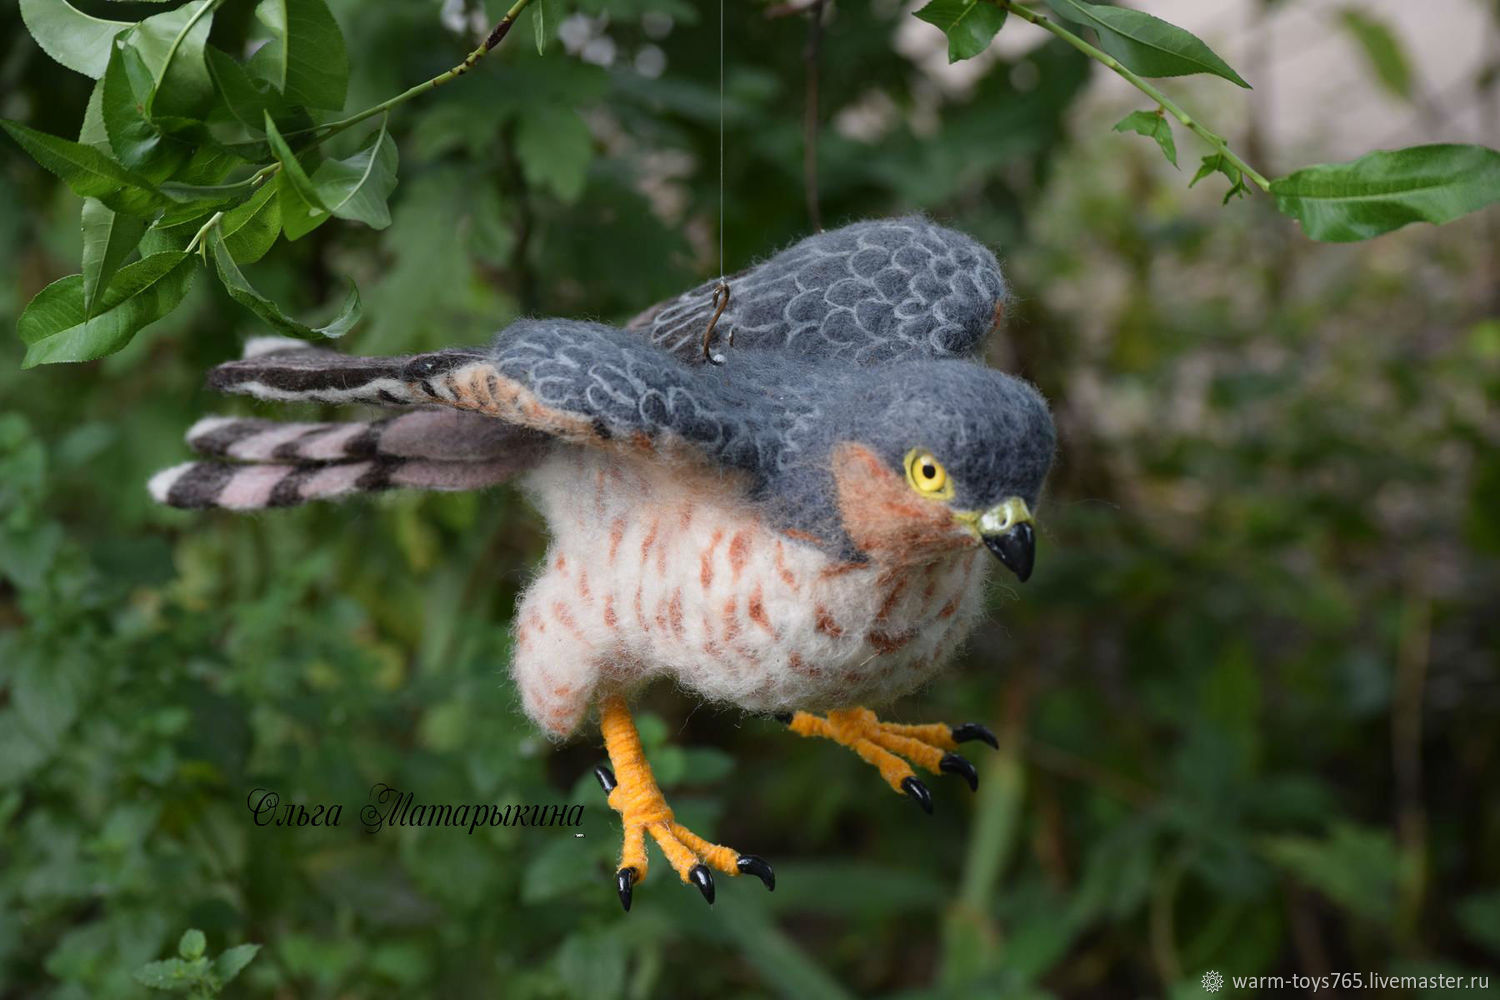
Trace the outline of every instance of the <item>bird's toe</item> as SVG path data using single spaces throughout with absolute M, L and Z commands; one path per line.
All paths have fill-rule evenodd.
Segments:
M 689 872 L 689 879 L 699 890 L 707 902 L 712 905 L 715 898 L 715 883 L 711 871 L 706 865 L 700 863 L 693 866 Z
M 914 777 L 907 777 L 901 783 L 901 789 L 929 815 L 933 814 L 933 805 L 930 791 L 921 781 Z
M 987 744 L 994 749 L 998 749 L 998 741 L 994 733 L 987 726 L 970 722 L 952 728 L 952 736 L 955 742 L 962 743 L 978 740 Z
M 978 783 L 978 777 L 977 772 L 973 764 L 961 755 L 950 752 L 944 755 L 939 764 L 940 770 L 945 773 L 957 774 L 965 780 L 973 791 L 977 791 Z
M 745 854 L 740 856 L 737 860 L 737 867 L 741 873 L 754 875 L 760 879 L 769 891 L 774 891 L 776 882 L 774 870 L 768 862 L 758 856 Z
M 618 896 L 624 911 L 629 912 L 632 903 L 633 889 L 637 876 L 635 868 L 631 867 L 626 867 L 618 870 L 616 874 Z

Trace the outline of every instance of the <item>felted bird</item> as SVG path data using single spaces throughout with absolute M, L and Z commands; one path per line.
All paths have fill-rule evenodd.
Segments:
M 866 706 L 888 702 L 934 678 L 979 617 L 990 552 L 1024 582 L 1034 565 L 1033 511 L 1055 450 L 1049 407 L 1032 385 L 975 360 L 984 339 L 998 325 L 1007 291 L 995 256 L 969 237 L 915 217 L 859 223 L 810 237 L 730 280 L 731 301 L 716 297 L 712 282 L 647 311 L 623 329 L 592 322 L 530 318 L 510 324 L 490 345 L 398 357 L 352 357 L 282 339 L 251 341 L 245 358 L 213 369 L 210 386 L 267 400 L 373 404 L 403 411 L 368 423 L 285 423 L 229 417 L 203 419 L 188 432 L 188 444 L 209 459 L 158 472 L 149 485 L 158 501 L 184 508 L 261 509 L 390 488 L 474 489 L 517 477 L 545 518 L 552 539 L 544 564 L 516 608 L 512 675 L 527 715 L 554 740 L 572 736 L 596 704 L 609 766 L 596 772 L 624 829 L 616 886 L 625 909 L 648 870 L 646 839 L 654 840 L 680 878 L 714 901 L 714 873 L 756 875 L 774 889 L 774 871 L 764 859 L 707 841 L 676 820 L 645 759 L 626 699 L 651 678 L 667 677 L 707 699 L 778 717 L 796 734 L 835 740 L 875 766 L 888 786 L 932 812 L 931 794 L 912 767 L 957 774 L 977 788 L 976 769 L 956 752 L 962 741 L 995 739 L 982 725 L 900 725 L 882 721 Z

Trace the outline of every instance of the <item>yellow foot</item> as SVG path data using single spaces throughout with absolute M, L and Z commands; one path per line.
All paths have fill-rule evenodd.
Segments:
M 630 909 L 634 886 L 644 881 L 648 870 L 646 835 L 653 839 L 684 883 L 695 885 L 710 905 L 716 896 L 713 869 L 733 877 L 747 873 L 759 877 L 770 891 L 775 889 L 775 876 L 772 867 L 763 859 L 706 841 L 678 822 L 664 798 L 645 759 L 638 734 L 623 699 L 613 695 L 602 702 L 601 728 L 613 770 L 600 764 L 594 772 L 607 795 L 609 806 L 621 815 L 624 830 L 623 845 L 616 880 L 620 901 L 626 912 Z
M 954 727 L 944 724 L 906 725 L 880 721 L 871 710 L 859 707 L 818 716 L 802 711 L 776 717 L 800 736 L 830 739 L 852 750 L 868 763 L 876 767 L 893 790 L 908 795 L 930 815 L 933 809 L 930 791 L 915 775 L 911 762 L 935 773 L 952 773 L 963 777 L 972 789 L 977 789 L 978 779 L 974 766 L 955 751 L 960 743 L 979 739 L 998 749 L 995 735 L 983 725 L 969 723 Z

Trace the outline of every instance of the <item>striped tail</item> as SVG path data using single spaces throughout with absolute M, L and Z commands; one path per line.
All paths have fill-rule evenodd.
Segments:
M 422 408 L 382 419 L 360 422 L 292 423 L 250 418 L 210 417 L 199 421 L 187 433 L 189 447 L 210 460 L 186 463 L 158 472 L 147 484 L 155 501 L 178 508 L 250 510 L 286 506 L 396 488 L 448 491 L 476 489 L 498 484 L 533 464 L 546 440 L 539 434 L 472 411 Z M 359 358 L 313 348 L 300 341 L 266 337 L 249 343 L 244 360 L 218 366 L 208 380 L 214 388 L 272 399 L 370 403 L 404 407 L 423 404 L 431 397 L 400 377 L 406 358 Z

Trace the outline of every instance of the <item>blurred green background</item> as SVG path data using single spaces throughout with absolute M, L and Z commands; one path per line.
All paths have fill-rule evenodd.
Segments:
M 1500 211 L 1350 246 L 1313 246 L 1260 197 L 1220 207 L 1212 178 L 1190 192 L 1147 140 L 1106 131 L 1127 106 L 1089 98 L 1089 65 L 1056 43 L 1004 48 L 966 82 L 933 78 L 896 3 L 839 4 L 822 33 L 820 190 L 826 224 L 919 209 L 983 239 L 999 251 L 1019 297 L 991 360 L 1035 380 L 1053 402 L 1062 449 L 1042 512 L 1039 568 L 1025 588 L 996 584 L 992 612 L 950 675 L 889 713 L 900 721 L 987 721 L 1001 734 L 1001 752 L 979 748 L 980 794 L 934 779 L 936 816 L 923 817 L 846 750 L 791 738 L 779 726 L 653 689 L 643 730 L 679 815 L 699 830 L 774 861 L 778 891 L 724 879 L 712 911 L 660 866 L 622 916 L 610 878 L 619 828 L 588 772 L 603 756 L 592 735 L 558 752 L 530 729 L 506 680 L 511 604 L 546 544 L 537 517 L 512 493 L 401 495 L 252 516 L 153 509 L 143 487 L 151 471 L 185 458 L 182 433 L 199 415 L 250 410 L 204 392 L 203 372 L 265 329 L 205 279 L 176 313 L 103 362 L 20 371 L 14 317 L 43 284 L 77 269 L 79 200 L 7 142 L 0 154 L 0 742 L 0 997 L 141 997 L 131 973 L 201 927 L 212 953 L 248 940 L 265 946 L 225 995 L 268 997 L 1045 997 L 1203 996 L 1199 975 L 1496 972 L 1500 949 Z M 717 11 L 681 0 L 549 3 L 555 38 L 539 57 L 526 23 L 470 76 L 400 109 L 390 122 L 402 156 L 390 230 L 329 224 L 250 269 L 255 284 L 302 316 L 329 309 L 353 277 L 368 309 L 346 347 L 371 354 L 475 343 L 521 313 L 620 319 L 717 271 Z M 802 162 L 806 19 L 729 3 L 724 238 L 731 271 L 809 231 Z M 370 104 L 458 62 L 495 15 L 457 3 L 356 4 L 335 2 L 354 64 L 349 108 Z M 434 802 L 584 802 L 584 828 L 360 831 L 356 812 L 379 780 Z M 48 61 L 7 4 L 0 12 L 0 114 L 57 134 L 76 135 L 90 83 Z M 257 785 L 295 801 L 345 803 L 341 829 L 256 828 L 244 800 Z M 1259 124 L 1203 81 L 1166 85 L 1262 160 L 1280 157 Z M 214 44 L 242 51 L 252 4 L 230 1 L 214 19 Z M 1464 99 L 1497 101 L 1493 72 Z

